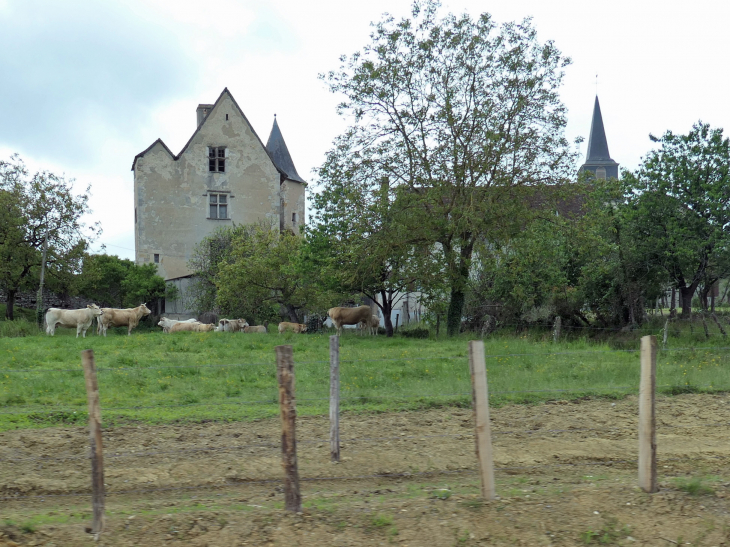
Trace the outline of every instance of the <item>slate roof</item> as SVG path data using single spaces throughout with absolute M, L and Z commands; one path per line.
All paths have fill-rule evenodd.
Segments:
M 611 160 L 608 148 L 598 97 L 596 95 L 589 140 L 588 145 L 586 162 L 594 160 Z
M 272 129 L 266 145 L 266 149 L 278 169 L 289 179 L 297 182 L 306 183 L 298 174 L 279 127 L 276 117 L 275 116 Z
M 598 97 L 596 96 L 595 101 L 585 164 L 581 166 L 580 171 L 589 171 L 596 173 L 597 169 L 601 168 L 605 169 L 607 178 L 618 178 L 618 163 L 613 160 L 610 156 Z

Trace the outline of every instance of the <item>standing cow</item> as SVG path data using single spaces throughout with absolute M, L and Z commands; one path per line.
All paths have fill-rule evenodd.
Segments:
M 95 304 L 90 304 L 86 308 L 70 310 L 66 310 L 57 308 L 49 308 L 45 314 L 46 333 L 54 337 L 56 325 L 68 328 L 77 328 L 76 339 L 81 332 L 85 339 L 86 332 L 93 322 L 94 317 L 101 318 L 103 311 Z
M 103 308 L 103 314 L 100 318 L 100 323 L 99 328 L 105 337 L 109 326 L 113 327 L 128 326 L 128 335 L 131 335 L 131 330 L 137 326 L 142 318 L 150 314 L 151 312 L 144 303 L 137 307 L 129 309 L 125 309 Z
M 337 329 L 338 336 L 342 334 L 342 327 L 345 325 L 357 325 L 361 322 L 369 322 L 372 315 L 371 306 L 363 305 L 355 308 L 339 307 L 334 307 L 328 310 L 328 314 Z

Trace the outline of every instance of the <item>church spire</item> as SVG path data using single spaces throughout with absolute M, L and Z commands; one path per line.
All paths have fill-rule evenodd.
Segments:
M 580 169 L 580 171 L 590 171 L 594 173 L 597 178 L 618 178 L 618 163 L 611 159 L 609 152 L 599 101 L 596 95 L 591 127 L 587 150 L 586 161 Z

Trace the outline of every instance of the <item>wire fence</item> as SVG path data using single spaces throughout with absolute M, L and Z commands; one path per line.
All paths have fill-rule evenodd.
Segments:
M 278 441 L 249 442 L 206 446 L 199 444 L 211 442 L 209 437 L 179 448 L 121 449 L 109 442 L 104 454 L 111 470 L 126 460 L 143 460 L 146 465 L 156 458 L 210 459 L 225 455 L 250 459 L 249 451 L 264 451 L 268 458 L 276 458 L 282 446 Z M 528 438 L 555 438 L 558 453 L 561 442 L 569 442 L 570 435 L 601 435 L 608 440 L 615 440 L 616 434 L 626 441 L 636 436 L 636 426 L 619 426 L 608 424 L 601 427 L 557 427 L 541 424 L 516 429 L 513 424 L 527 421 L 542 422 L 550 411 L 542 410 L 530 416 L 511 416 L 502 423 L 493 422 L 493 438 L 509 442 L 509 437 L 520 436 Z M 476 436 L 470 432 L 407 435 L 344 436 L 340 441 L 346 448 L 343 454 L 376 453 L 390 443 L 425 443 L 446 452 L 457 443 L 461 450 L 473 445 Z M 443 468 L 420 472 L 408 471 L 388 473 L 333 474 L 301 477 L 302 482 L 350 481 L 431 478 L 438 479 L 454 475 L 476 475 L 478 471 L 472 459 L 472 465 L 466 469 Z M 109 488 L 106 495 L 112 496 L 212 489 L 242 488 L 257 484 L 282 484 L 282 477 L 223 479 L 219 484 L 207 484 L 142 488 Z M 162 403 L 151 405 L 117 406 L 102 406 L 102 415 L 107 416 L 116 412 L 137 412 L 143 410 L 254 405 L 278 408 L 278 394 L 272 390 L 270 396 L 254 400 L 216 401 L 181 404 Z M 0 446 L 0 465 L 42 464 L 79 462 L 93 458 L 87 447 L 67 454 L 57 453 L 51 456 L 32 455 L 33 449 L 14 448 L 9 450 Z M 574 461 L 525 465 L 506 463 L 495 467 L 495 472 L 504 473 L 544 469 L 575 468 L 583 466 L 627 467 L 636 465 L 635 453 L 628 458 L 603 457 Z M 225 369 L 239 367 L 273 367 L 273 362 L 255 363 L 164 365 L 150 367 L 99 367 L 102 395 L 105 376 L 119 372 L 141 372 L 170 369 Z M 559 389 L 490 390 L 490 397 L 518 394 L 551 394 L 617 392 L 638 392 L 638 384 L 617 386 L 587 386 Z M 428 401 L 461 399 L 470 403 L 473 394 L 470 390 L 442 393 L 411 393 L 358 396 L 341 396 L 341 401 L 418 399 Z M 487 361 L 505 357 L 536 358 L 571 356 L 608 356 L 638 353 L 633 350 L 624 350 L 528 352 L 516 353 L 493 353 L 485 356 Z M 30 493 L 18 491 L 13 494 L 13 483 L 6 483 L 0 491 L 10 494 L 0 498 L 5 501 L 44 500 L 48 498 L 89 495 L 89 489 L 67 492 Z M 657 427 L 660 435 L 704 428 L 714 428 L 723 436 L 730 421 L 708 420 L 686 425 L 659 421 Z M 1 411 L 0 415 L 24 415 L 77 413 L 81 424 L 88 413 L 79 406 L 15 408 L 11 411 Z M 378 363 L 420 361 L 468 362 L 465 356 L 419 358 L 341 359 L 340 364 L 353 367 L 366 362 Z M 296 441 L 308 458 L 322 457 L 320 449 L 330 444 L 330 438 L 303 436 Z M 0 374 L 55 373 L 81 373 L 80 369 L 47 369 L 35 368 L 0 370 Z M 701 347 L 660 349 L 658 354 L 677 352 L 710 352 L 721 356 L 730 347 Z M 689 457 L 663 457 L 658 463 L 685 462 L 697 457 L 722 460 L 722 456 L 699 452 Z M 329 401 L 329 397 L 302 397 L 296 399 L 301 408 L 309 403 Z M 323 365 L 331 361 L 316 360 L 296 362 L 296 366 Z M 718 386 L 707 384 L 692 387 L 719 390 Z M 349 414 L 344 421 L 357 422 L 360 418 Z M 403 465 L 408 460 L 410 451 L 403 453 Z M 656 387 L 670 389 L 677 386 L 665 384 Z M 269 474 L 276 475 L 279 471 L 274 465 Z M 155 426 L 150 426 L 150 436 L 154 436 Z M 356 445 L 374 445 L 359 450 Z

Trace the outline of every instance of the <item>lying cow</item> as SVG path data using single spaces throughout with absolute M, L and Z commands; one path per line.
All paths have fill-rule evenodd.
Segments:
M 262 325 L 259 325 L 255 326 L 247 326 L 243 328 L 242 332 L 247 333 L 259 333 L 266 334 L 267 330 L 266 326 Z
M 215 330 L 218 332 L 239 332 L 245 327 L 249 326 L 245 319 L 220 319 L 218 326 Z
M 289 322 L 280 322 L 278 326 L 278 330 L 279 334 L 280 334 L 286 331 L 291 331 L 295 333 L 301 333 L 306 332 L 307 328 L 306 324 L 301 324 Z
M 99 324 L 99 328 L 101 332 L 106 338 L 107 330 L 110 326 L 113 327 L 128 326 L 128 335 L 131 335 L 132 329 L 138 326 L 140 320 L 150 314 L 151 312 L 144 303 L 134 308 L 126 309 L 102 308 L 103 314 L 100 318 Z
M 380 322 L 379 316 L 373 313 L 369 321 L 363 321 L 358 324 L 358 328 L 361 329 L 363 336 L 366 328 L 369 335 L 377 335 Z
M 90 304 L 86 308 L 70 310 L 66 310 L 57 308 L 49 308 L 46 313 L 45 317 L 46 327 L 46 333 L 54 337 L 56 325 L 68 328 L 77 328 L 76 338 L 81 332 L 85 339 L 86 332 L 93 322 L 94 317 L 100 318 L 103 314 L 103 310 L 99 308 L 96 304 Z
M 162 317 L 158 323 L 158 327 L 159 326 L 163 328 L 163 333 L 169 333 L 170 328 L 174 325 L 178 323 L 194 323 L 198 322 L 196 319 L 192 318 L 184 321 L 174 320 L 164 317 Z
M 342 327 L 345 325 L 357 325 L 362 322 L 366 322 L 370 321 L 372 314 L 372 309 L 366 305 L 353 308 L 341 307 L 334 307 L 328 310 L 328 314 L 337 329 L 338 336 L 342 334 Z
M 205 324 L 197 322 L 194 323 L 183 322 L 177 323 L 170 328 L 169 332 L 171 333 L 188 331 L 193 332 L 210 332 L 215 330 L 215 325 L 211 324 Z

